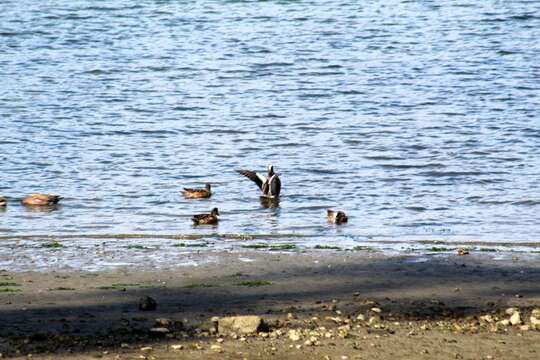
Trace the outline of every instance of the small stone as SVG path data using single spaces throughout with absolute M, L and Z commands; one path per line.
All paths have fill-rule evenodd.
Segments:
M 521 314 L 517 311 L 511 316 L 510 321 L 510 323 L 515 326 L 518 325 L 520 325 L 522 322 L 520 315 Z
M 523 331 L 528 331 L 530 330 L 530 326 L 528 325 L 522 325 L 521 327 L 520 325 L 520 330 Z
M 171 349 L 176 351 L 181 350 L 185 347 L 181 344 L 174 344 L 170 346 Z
M 295 347 L 297 348 L 295 349 L 301 349 L 302 347 L 302 345 L 301 344 L 297 344 Z
M 488 323 L 492 323 L 494 320 L 492 316 L 488 314 L 489 315 L 480 316 L 480 320 Z
M 365 316 L 363 314 L 359 314 L 356 318 L 356 320 L 361 321 L 365 321 Z
M 158 336 L 164 336 L 170 332 L 168 328 L 162 327 L 154 327 L 156 328 L 152 328 L 149 330 L 151 335 Z
M 164 318 L 158 318 L 156 319 L 155 320 L 155 324 L 160 327 L 169 327 L 172 325 L 172 321 L 170 319 Z
M 151 311 L 156 310 L 157 306 L 157 301 L 152 298 L 148 296 L 144 296 L 139 299 L 139 304 L 138 306 L 139 310 L 144 311 Z
M 223 350 L 222 346 L 217 344 L 214 344 L 210 346 L 210 349 L 214 351 L 219 353 L 223 352 Z
M 121 343 L 120 347 L 124 349 L 126 349 L 130 347 L 129 344 L 125 343 Z
M 540 308 L 535 308 L 534 310 L 533 308 L 531 315 L 537 318 L 540 318 Z
M 504 326 L 509 326 L 510 324 L 510 320 L 506 319 L 502 320 L 501 319 L 500 324 Z
M 287 315 L 287 319 L 289 320 L 293 320 L 297 318 L 296 317 L 293 313 L 288 313 Z
M 289 330 L 288 335 L 289 339 L 292 341 L 299 341 L 301 337 L 298 331 L 296 330 Z
M 505 311 L 506 314 L 511 316 L 512 315 L 518 310 L 514 307 L 509 307 L 511 308 L 507 308 Z
M 539 329 L 540 331 L 540 319 L 534 316 L 531 316 L 530 319 L 531 326 L 535 329 Z
M 370 317 L 370 318 L 368 322 L 369 325 L 373 325 L 379 322 L 380 321 L 380 317 L 377 315 L 378 316 L 374 316 Z
M 150 346 L 145 346 L 147 347 L 141 347 L 140 350 L 142 352 L 150 352 L 154 349 Z
M 371 307 L 371 311 L 375 312 L 376 313 L 381 313 L 382 311 L 381 309 L 377 307 L 373 307 L 372 309 Z
M 220 318 L 218 322 L 218 333 L 228 333 L 233 331 L 238 332 L 244 334 L 249 334 L 256 333 L 261 330 L 265 330 L 266 326 L 262 318 L 258 316 L 234 316 L 228 317 Z

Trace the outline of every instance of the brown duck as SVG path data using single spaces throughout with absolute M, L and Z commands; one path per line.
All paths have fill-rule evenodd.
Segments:
M 204 189 L 202 188 L 184 188 L 182 192 L 185 198 L 191 199 L 195 199 L 210 198 L 212 194 L 211 189 L 211 184 L 207 183 Z
M 7 199 L 4 197 L 0 196 L 0 207 L 5 207 L 7 204 Z
M 61 197 L 56 195 L 40 194 L 32 194 L 30 195 L 29 195 L 20 202 L 24 205 L 31 206 L 48 206 L 53 205 L 58 203 L 60 199 L 63 199 Z
M 215 224 L 217 224 L 219 220 L 219 213 L 218 208 L 214 208 L 211 212 L 210 214 L 202 214 L 194 215 L 192 218 L 194 225 Z
M 336 224 L 340 224 L 347 223 L 348 219 L 347 215 L 344 212 L 340 211 L 334 211 L 329 209 L 328 211 L 327 209 L 327 217 L 329 222 Z

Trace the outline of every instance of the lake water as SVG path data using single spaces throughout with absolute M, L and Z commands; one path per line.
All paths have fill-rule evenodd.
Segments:
M 419 241 L 507 243 L 538 243 L 540 225 L 540 2 L 534 1 L 203 1 L 2 1 L 0 7 L 0 193 L 11 201 L 0 215 L 0 232 L 4 245 L 28 235 L 53 235 L 85 244 L 85 236 L 95 237 L 142 234 L 152 239 L 167 239 L 162 235 L 186 235 L 214 239 L 213 245 L 255 234 L 259 240 L 336 245 L 399 243 L 408 248 Z M 262 171 L 271 163 L 282 174 L 283 194 L 278 208 L 262 207 L 257 186 L 233 171 L 239 167 Z M 64 195 L 61 207 L 51 212 L 36 212 L 23 208 L 17 201 L 31 191 Z M 187 201 L 180 196 L 181 187 L 201 186 L 208 181 L 216 187 L 211 200 Z M 193 228 L 190 215 L 208 211 L 216 205 L 222 213 L 220 226 Z M 324 215 L 327 208 L 346 210 L 351 222 L 343 227 L 328 226 Z M 145 243 L 148 239 L 132 238 L 131 244 Z

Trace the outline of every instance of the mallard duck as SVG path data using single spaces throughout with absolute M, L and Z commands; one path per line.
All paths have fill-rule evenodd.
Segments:
M 0 196 L 0 207 L 4 207 L 7 206 L 7 199 L 4 197 Z
M 340 224 L 347 223 L 348 219 L 347 215 L 344 212 L 340 211 L 335 211 L 328 209 L 327 212 L 327 217 L 329 222 L 336 224 Z
M 204 189 L 200 188 L 184 188 L 182 192 L 185 198 L 192 199 L 196 199 L 207 198 L 211 197 L 212 194 L 211 189 L 211 184 L 207 183 Z
M 253 171 L 240 169 L 236 171 L 242 175 L 250 179 L 256 183 L 262 192 L 262 196 L 266 198 L 278 198 L 280 193 L 281 187 L 281 182 L 277 173 L 275 173 L 273 165 L 268 165 L 268 174 L 266 177 L 259 173 Z
M 219 213 L 218 208 L 214 208 L 211 212 L 210 214 L 202 214 L 194 215 L 192 218 L 194 225 L 211 224 L 217 224 L 219 220 Z
M 30 195 L 29 195 L 20 202 L 24 205 L 31 206 L 47 206 L 57 204 L 61 198 L 61 197 L 56 195 L 40 194 L 32 194 Z

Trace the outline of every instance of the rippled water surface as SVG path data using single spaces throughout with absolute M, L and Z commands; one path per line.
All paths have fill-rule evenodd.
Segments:
M 4 1 L 0 2 L 0 195 L 7 196 L 11 203 L 0 214 L 0 236 L 5 238 L 25 235 L 142 234 L 152 235 L 277 234 L 338 244 L 386 241 L 442 240 L 446 241 L 537 242 L 540 225 L 540 2 L 534 1 L 224 1 Z M 262 171 L 271 162 L 282 175 L 283 193 L 278 208 L 263 208 L 255 184 L 233 172 L 237 167 Z M 61 207 L 50 212 L 36 212 L 23 208 L 17 201 L 30 192 L 58 193 L 65 196 Z M 222 213 L 220 226 L 193 228 L 189 215 L 209 210 L 216 205 Z M 179 196 L 181 187 L 201 186 L 207 181 L 215 185 L 211 200 L 189 201 Z M 325 209 L 340 208 L 350 215 L 350 224 L 339 228 L 326 224 Z

